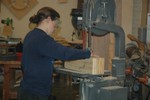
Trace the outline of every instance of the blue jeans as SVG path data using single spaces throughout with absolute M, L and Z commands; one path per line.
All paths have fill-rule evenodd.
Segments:
M 49 96 L 45 96 L 37 94 L 34 94 L 29 91 L 21 89 L 20 89 L 18 93 L 18 100 L 49 100 Z

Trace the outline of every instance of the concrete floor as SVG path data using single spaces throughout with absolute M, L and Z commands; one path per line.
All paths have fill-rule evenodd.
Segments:
M 79 100 L 79 95 L 78 97 L 79 93 L 79 84 L 76 84 L 68 85 L 66 75 L 61 75 L 61 78 L 60 75 L 59 75 L 57 76 L 56 76 L 53 83 L 54 83 L 53 86 L 52 91 L 54 96 L 56 96 L 57 100 Z M 2 100 L 2 82 L 0 82 L 0 100 Z

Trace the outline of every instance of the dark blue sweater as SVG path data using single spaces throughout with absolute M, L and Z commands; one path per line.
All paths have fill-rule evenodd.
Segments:
M 21 83 L 21 88 L 29 91 L 33 93 L 44 95 L 50 95 L 51 91 L 52 77 L 53 66 L 53 62 L 55 59 L 64 60 L 71 60 L 89 58 L 90 56 L 90 51 L 85 51 L 71 48 L 63 46 L 55 41 L 52 37 L 48 36 L 45 32 L 37 28 L 35 28 L 35 29 L 28 33 L 24 40 L 23 45 L 23 54 L 22 63 L 23 75 L 23 79 Z

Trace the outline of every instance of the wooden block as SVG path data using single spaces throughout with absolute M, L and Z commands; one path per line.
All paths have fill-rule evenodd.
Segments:
M 64 65 L 65 67 L 66 68 L 72 70 L 74 70 L 80 72 L 84 74 L 104 74 L 104 58 L 96 57 L 91 57 L 93 58 L 79 60 L 67 61 L 66 61 Z

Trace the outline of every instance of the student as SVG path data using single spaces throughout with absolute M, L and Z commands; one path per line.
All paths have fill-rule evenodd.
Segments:
M 23 55 L 22 62 L 23 78 L 20 85 L 20 89 L 18 95 L 19 100 L 48 100 L 48 98 L 51 94 L 52 79 L 53 67 L 53 63 L 55 59 L 63 60 L 72 60 L 89 58 L 91 54 L 92 53 L 88 50 L 80 50 L 67 47 L 63 46 L 55 41 L 50 35 L 55 32 L 55 28 L 59 27 L 60 19 L 59 21 L 60 16 L 55 10 L 49 7 L 43 7 L 38 11 L 36 15 L 32 16 L 29 20 L 31 21 L 29 22 L 36 23 L 37 27 L 28 33 L 25 38 L 23 44 Z

